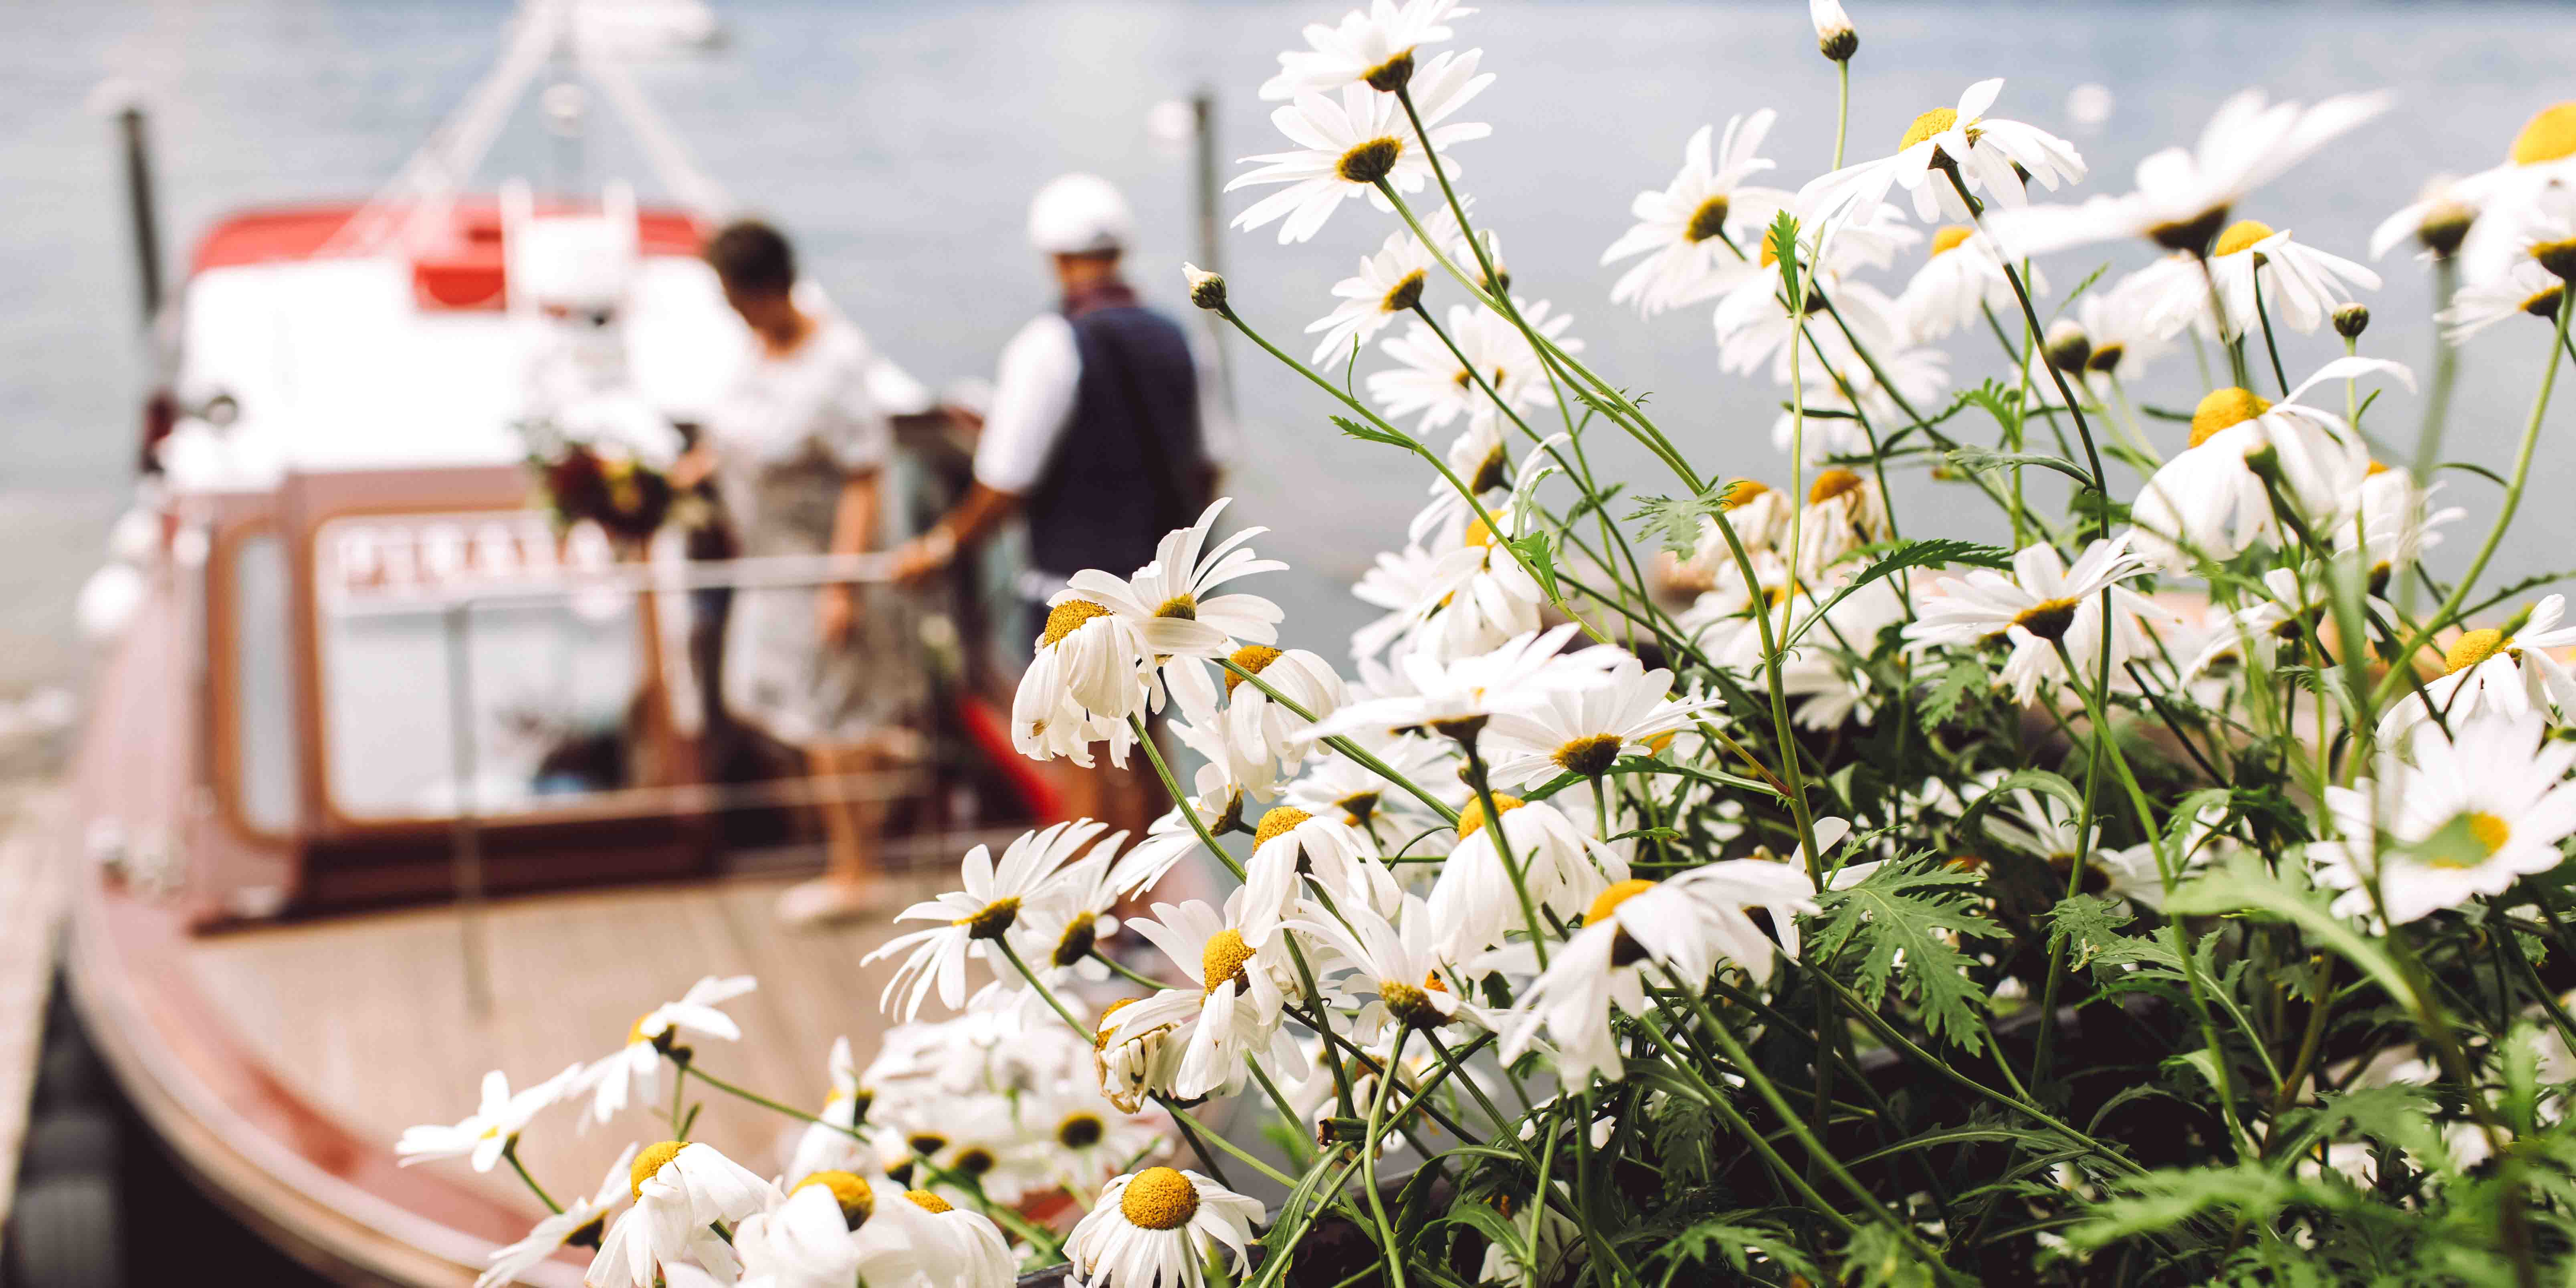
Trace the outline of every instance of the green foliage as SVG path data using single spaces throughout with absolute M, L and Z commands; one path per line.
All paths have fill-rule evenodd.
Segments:
M 1883 1000 L 1893 979 L 1900 995 L 1915 1006 L 1920 1024 L 1928 1035 L 1967 1045 L 1981 1030 L 1990 999 L 1970 974 L 1973 964 L 1954 942 L 1976 937 L 2005 937 L 2008 932 L 1976 914 L 1979 874 L 1955 870 L 1940 861 L 1918 857 L 1889 863 L 1849 890 L 1824 892 L 1818 900 L 1821 910 L 1812 929 L 1809 952 L 1854 972 L 1854 990 L 1873 1007 Z
M 1729 482 L 1714 486 L 1699 495 L 1676 498 L 1658 495 L 1641 496 L 1637 507 L 1627 518 L 1642 525 L 1642 536 L 1674 554 L 1687 556 L 1696 550 L 1703 531 L 1703 521 L 1721 514 L 1735 484 Z

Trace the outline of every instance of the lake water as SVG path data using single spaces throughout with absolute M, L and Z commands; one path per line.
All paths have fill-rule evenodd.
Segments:
M 799 237 L 813 272 L 897 359 L 934 384 L 987 373 L 998 346 L 1049 294 L 1021 233 L 1025 195 L 1052 173 L 1093 169 L 1125 185 L 1146 229 L 1136 279 L 1177 308 L 1179 260 L 1191 254 L 1189 164 L 1145 128 L 1153 105 L 1213 85 L 1227 157 L 1280 146 L 1254 90 L 1304 22 L 1332 17 L 1347 3 L 872 5 L 723 3 L 730 41 L 717 51 L 643 65 L 638 79 L 714 178 Z M 79 675 L 67 607 L 125 493 L 143 374 L 110 124 L 87 105 L 102 80 L 132 81 L 150 102 L 171 260 L 222 211 L 250 203 L 365 194 L 385 179 L 490 65 L 508 6 L 251 0 L 214 6 L 167 1 L 14 7 L 0 22 L 0 168 L 12 177 L 0 262 L 0 521 L 0 696 Z M 2299 100 L 2374 86 L 2395 91 L 2400 107 L 2241 211 L 2357 259 L 2369 228 L 2432 171 L 2490 165 L 2529 113 L 2563 91 L 2576 28 L 2566 9 L 2315 5 L 1896 6 L 1852 0 L 1863 35 L 1852 105 L 1855 157 L 1888 147 L 1913 117 L 1990 74 L 2010 77 L 1996 111 L 2073 137 L 2095 172 L 2083 191 L 2121 192 L 2138 157 L 2194 134 L 2221 97 L 2250 83 Z M 1644 321 L 1609 306 L 1597 253 L 1624 229 L 1630 195 L 1665 183 L 1696 126 L 1768 104 L 1783 114 L 1768 150 L 1791 188 L 1826 166 L 1835 86 L 1797 4 L 1585 5 L 1493 0 L 1461 30 L 1501 78 L 1462 118 L 1491 121 L 1495 137 L 1458 150 L 1481 220 L 1500 230 L 1519 291 L 1573 311 L 1597 370 L 1641 390 L 1706 471 L 1782 474 L 1767 435 L 1777 391 L 1717 374 L 1704 309 Z M 1339 657 L 1361 611 L 1345 591 L 1375 549 L 1397 543 L 1425 478 L 1418 468 L 1335 433 L 1311 388 L 1238 352 L 1247 446 L 1231 477 L 1245 517 L 1277 529 L 1260 547 L 1297 565 L 1262 588 L 1290 607 L 1289 640 Z M 1328 286 L 1387 231 L 1373 211 L 1348 206 L 1313 244 L 1283 249 L 1267 233 L 1228 235 L 1222 251 L 1240 310 L 1283 339 L 1326 310 Z M 2458 456 L 2501 464 L 2518 435 L 2543 344 L 2534 327 L 2506 327 L 2470 348 L 2452 426 Z M 2576 527 L 2563 454 L 2546 469 L 2498 566 L 2511 574 L 2569 563 Z M 2430 341 L 2423 270 L 2392 256 L 2364 351 L 2422 364 Z M 531 104 L 504 137 L 483 177 L 550 175 L 554 161 Z M 586 157 L 589 177 L 645 174 L 634 148 L 603 118 Z M 2108 85 L 2118 106 L 2101 128 L 2068 123 L 2067 93 L 2087 81 Z M 2188 402 L 2191 361 L 2177 355 L 2141 391 L 2150 402 Z M 1953 341 L 1968 384 L 2001 364 L 1973 332 Z M 2324 334 L 2286 344 L 2292 377 L 2341 350 Z M 2449 496 L 2483 514 L 2492 486 L 2455 474 Z M 2383 431 L 2411 439 L 2414 404 L 2393 396 Z M 1952 527 L 1916 494 L 1911 534 Z M 1610 469 L 1648 479 L 1635 454 L 1604 447 Z M 2070 283 L 2090 265 L 2051 268 Z

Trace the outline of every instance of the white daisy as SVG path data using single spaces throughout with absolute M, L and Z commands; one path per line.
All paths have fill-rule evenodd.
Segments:
M 2547 718 L 2576 713 L 2576 677 L 2551 650 L 2576 645 L 2576 623 L 2561 624 L 2566 608 L 2565 596 L 2552 594 L 2534 604 L 2526 617 L 2509 629 L 2481 628 L 2463 632 L 2445 651 L 2446 674 L 2403 698 L 2383 716 L 2377 732 L 2383 742 L 2396 746 L 2400 735 L 2439 715 L 2452 726 L 2485 710 L 2516 718 L 2536 712 Z
M 2006 317 L 2018 310 L 2018 302 L 1992 239 L 1968 225 L 1949 225 L 1934 231 L 1926 263 L 1914 275 L 1896 302 L 1914 336 L 1923 340 L 1940 339 L 1960 327 L 1975 322 L 1984 310 Z M 2026 285 L 2035 297 L 2046 294 L 2045 279 L 2034 270 Z
M 2328 801 L 2340 838 L 2311 846 L 2322 883 L 2348 891 L 2333 906 L 2339 916 L 2364 917 L 2375 911 L 2365 886 L 2375 875 L 2390 921 L 2406 924 L 2443 909 L 2463 906 L 2475 895 L 2500 895 L 2520 876 L 2549 871 L 2561 865 L 2560 842 L 2576 830 L 2576 786 L 2565 781 L 2576 756 L 2576 744 L 2548 737 L 2538 715 L 2493 712 L 2459 723 L 2450 737 L 2431 731 L 2413 739 L 2411 765 L 2384 753 L 2376 786 L 2366 781 L 2357 789 L 2327 788 Z
M 1400 892 L 1366 833 L 1334 816 L 1317 816 L 1289 805 L 1267 810 L 1256 827 L 1254 852 L 1245 864 L 1242 938 L 1256 949 L 1266 944 L 1280 922 L 1305 895 L 1301 878 L 1311 881 L 1344 908 L 1372 908 L 1383 914 L 1394 912 Z
M 2150 565 L 2128 549 L 2128 537 L 2093 541 L 2070 569 L 2052 544 L 2038 543 L 2015 554 L 2011 576 L 1983 568 L 1960 578 L 1941 578 L 1938 592 L 1917 602 L 1919 619 L 1905 628 L 1904 637 L 1917 648 L 1933 646 L 1978 647 L 2000 638 L 2009 642 L 2012 651 L 2000 678 L 2022 705 L 2032 701 L 2043 683 L 2063 682 L 2069 675 L 2058 653 L 2059 644 L 2089 667 L 2096 659 L 2103 627 L 2100 591 L 2112 589 L 2113 674 L 2123 659 L 2146 651 L 2139 617 L 2170 615 L 2139 595 L 2116 584 L 2147 572 Z
M 1368 11 L 1350 10 L 1335 27 L 1309 23 L 1302 31 L 1310 49 L 1278 54 L 1280 71 L 1261 86 L 1260 98 L 1273 101 L 1290 99 L 1302 92 L 1334 92 L 1357 82 L 1390 93 L 1411 78 L 1415 50 L 1422 45 L 1448 40 L 1453 36 L 1446 22 L 1473 14 L 1475 10 L 1458 7 L 1457 0 L 1372 0 Z
M 1295 1067 L 1300 1057 L 1295 1041 L 1281 1027 L 1285 1007 L 1302 990 L 1284 937 L 1272 937 L 1256 947 L 1244 931 L 1247 892 L 1236 890 L 1222 912 L 1200 901 L 1152 905 L 1155 918 L 1132 921 L 1129 927 L 1160 949 L 1194 986 L 1165 991 L 1103 1015 L 1104 1050 L 1160 1029 L 1187 1027 L 1189 1031 L 1171 1080 L 1171 1093 L 1185 1100 L 1239 1089 L 1248 1077 L 1246 1057 Z
M 806 1176 L 776 1209 L 749 1215 L 734 1232 L 732 1245 L 741 1260 L 743 1288 L 841 1288 L 859 1281 L 861 1255 L 853 1233 L 873 1212 L 877 1197 L 866 1181 L 844 1170 Z
M 1363 1035 L 1380 1034 L 1389 1024 L 1416 1029 L 1435 1029 L 1461 1018 L 1482 1024 L 1483 1012 L 1462 1002 L 1451 980 L 1441 974 L 1449 962 L 1438 950 L 1436 924 L 1422 899 L 1407 895 L 1394 921 L 1372 908 L 1343 906 L 1330 916 L 1311 903 L 1289 926 L 1308 941 L 1330 951 L 1315 964 L 1320 979 L 1348 972 L 1342 983 L 1371 998 L 1356 1017 L 1356 1026 Z
M 1866 377 L 1866 368 L 1841 330 L 1845 325 L 1876 356 L 1911 343 L 1904 315 L 1895 300 L 1869 284 L 1846 277 L 1866 267 L 1888 267 L 1897 251 L 1921 238 L 1898 223 L 1894 209 L 1882 207 L 1876 215 L 1839 228 L 1816 259 L 1805 304 L 1807 321 L 1800 360 L 1807 369 L 1816 366 L 1816 350 L 1822 349 L 1827 367 Z M 1712 315 L 1723 371 L 1749 373 L 1769 363 L 1774 379 L 1785 383 L 1790 375 L 1789 345 L 1800 336 L 1800 320 L 1789 315 L 1775 272 L 1760 272 L 1734 280 L 1724 291 Z M 1771 269 L 1775 262 L 1767 241 L 1757 255 L 1760 268 Z M 1818 320 L 1829 297 L 1841 321 Z
M 593 1098 L 591 1120 L 605 1124 L 633 1100 L 654 1100 L 660 1062 L 685 1037 L 740 1040 L 739 1026 L 716 1006 L 756 989 L 756 980 L 748 975 L 723 979 L 707 975 L 692 985 L 680 999 L 650 1010 L 633 1025 L 622 1048 L 587 1068 L 580 1083 L 590 1089 Z
M 1156 1003 L 1160 1018 L 1150 1025 L 1125 1026 L 1121 1013 L 1141 999 L 1122 999 L 1105 1007 L 1094 1026 L 1094 1071 L 1102 1096 L 1123 1112 L 1138 1113 L 1152 1097 L 1175 1094 L 1190 1035 L 1181 1030 L 1194 1025 L 1197 1014 L 1175 1005 L 1186 994 L 1176 989 L 1142 1001 Z
M 957 1208 L 934 1192 L 917 1188 L 878 1200 L 876 1213 L 859 1229 L 856 1240 L 861 1252 L 860 1273 L 870 1288 L 1007 1288 L 1018 1280 L 1018 1262 L 1000 1228 L 983 1213 Z
M 2167 350 L 2172 333 L 2159 329 L 2152 305 L 2156 297 L 2152 268 L 2130 276 L 2109 289 L 2089 291 L 2077 303 L 2078 316 L 2090 346 L 2084 373 L 2116 381 L 2133 378 L 2150 362 Z M 2197 270 L 2185 259 L 2169 257 L 2160 263 L 2176 265 L 2198 277 Z
M 492 1288 L 518 1282 L 524 1274 L 550 1259 L 565 1246 L 597 1248 L 605 1230 L 608 1212 L 631 1191 L 631 1166 L 638 1148 L 630 1143 L 612 1164 L 594 1194 L 573 1196 L 565 1208 L 538 1221 L 524 1238 L 495 1250 L 489 1257 L 487 1267 L 475 1282 L 475 1288 Z
M 1412 794 L 1377 771 L 1337 753 L 1320 757 L 1301 778 L 1286 787 L 1285 800 L 1315 815 L 1337 817 L 1368 834 L 1381 851 L 1433 826 L 1438 822 Z M 1446 783 L 1453 795 L 1464 790 L 1455 780 L 1454 743 L 1422 737 L 1357 734 L 1353 740 L 1396 774 L 1435 793 Z
M 2435 318 L 2443 325 L 2445 338 L 2455 346 L 2501 322 L 2523 315 L 2554 323 L 2566 284 L 2527 256 L 2510 262 L 2505 271 L 2493 279 L 2462 286 Z
M 1042 902 L 1055 894 L 1062 877 L 1060 870 L 1104 831 L 1108 825 L 1088 819 L 1059 823 L 1023 834 L 1009 844 L 997 866 L 983 844 L 969 850 L 962 863 L 963 888 L 905 908 L 894 920 L 934 920 L 943 924 L 893 938 L 861 958 L 863 966 L 897 954 L 907 954 L 880 996 L 881 1009 L 910 1023 L 935 987 L 944 1005 L 954 1009 L 965 1003 L 965 965 L 969 957 L 989 958 L 983 943 L 1003 937 L 1015 925 L 1025 904 Z
M 2458 176 L 2438 173 L 2425 181 L 2414 201 L 2398 209 L 2373 230 L 2368 247 L 2372 259 L 2381 259 L 2400 242 L 2413 238 L 2421 248 L 2420 259 L 2431 259 L 2456 254 L 2478 212 L 2458 189 Z
M 1913 210 L 1921 220 L 1964 222 L 1974 217 L 1951 184 L 1952 169 L 1972 194 L 1982 191 L 1989 203 L 2013 208 L 2026 204 L 2026 184 L 2035 181 L 2053 192 L 2062 182 L 2083 180 L 2087 169 L 2072 143 L 2021 122 L 1985 117 L 2005 82 L 1996 78 L 1972 83 L 1952 108 L 1936 108 L 1917 117 L 1904 133 L 1894 154 L 1843 168 L 1811 181 L 1796 197 L 1804 222 L 1818 225 L 1856 211 L 1865 217 L 1885 200 L 1891 187 L 1902 186 L 1911 194 Z
M 1379 348 L 1400 366 L 1372 373 L 1365 382 L 1369 394 L 1392 420 L 1420 413 L 1419 429 L 1424 433 L 1444 427 L 1461 416 L 1493 411 L 1496 396 L 1512 412 L 1553 405 L 1556 396 L 1535 348 L 1512 321 L 1480 305 L 1454 304 L 1446 312 L 1444 329 L 1450 344 L 1417 318 L 1402 336 L 1385 341 Z M 1515 297 L 1514 305 L 1531 329 L 1569 353 L 1581 353 L 1584 342 L 1563 335 L 1572 322 L 1569 314 L 1552 314 L 1548 301 L 1528 302 Z
M 1579 628 L 1571 623 L 1545 631 L 1519 635 L 1486 653 L 1446 661 L 1418 653 L 1405 654 L 1395 663 L 1406 679 L 1409 692 L 1355 701 L 1313 727 L 1312 737 L 1365 731 L 1372 735 L 1419 727 L 1457 738 L 1473 738 L 1492 713 L 1535 694 L 1596 684 L 1621 654 L 1605 646 L 1565 654 L 1560 651 Z
M 866 1120 L 872 1097 L 862 1089 L 849 1038 L 841 1036 L 835 1040 L 827 1061 L 830 1089 L 817 1116 L 824 1122 L 807 1125 L 799 1135 L 786 1174 L 805 1177 L 822 1171 L 856 1171 L 865 1159 L 861 1145 L 849 1133 Z
M 1158 545 L 1156 559 L 1126 578 L 1090 568 L 1076 573 L 1054 598 L 1040 647 L 1059 653 L 1063 668 L 1057 678 L 1071 702 L 1096 715 L 1121 719 L 1144 713 L 1152 699 L 1147 680 L 1162 658 L 1176 656 L 1219 657 L 1241 643 L 1271 643 L 1283 613 L 1271 600 L 1248 594 L 1209 594 L 1217 586 L 1245 575 L 1287 569 L 1285 562 L 1260 559 L 1244 544 L 1268 529 L 1248 527 L 1209 548 L 1210 529 L 1231 498 L 1217 498 L 1190 526 L 1169 532 Z
M 1331 313 L 1304 328 L 1308 334 L 1323 332 L 1310 361 L 1319 366 L 1340 367 L 1390 323 L 1410 313 L 1420 301 L 1435 261 L 1430 251 L 1407 228 L 1391 233 L 1377 253 L 1360 258 L 1358 273 L 1335 284 L 1331 293 L 1341 301 Z
M 2336 309 L 2353 298 L 2348 287 L 2378 290 L 2382 279 L 2366 267 L 2293 240 L 2290 230 L 2276 230 L 2256 220 L 2240 220 L 2223 229 L 2209 249 L 2208 265 L 2225 311 L 2219 334 L 2224 338 L 2251 335 L 2258 329 L 2257 270 L 2264 270 L 2260 293 L 2262 310 L 2276 325 L 2311 334 L 2331 318 Z M 2180 270 L 2156 278 L 2162 295 L 2147 304 L 2174 334 L 2189 321 L 2207 322 L 2211 307 L 2209 282 L 2185 259 Z
M 2360 550 L 2374 595 L 2414 566 L 2424 551 L 2442 542 L 2442 534 L 2435 529 L 2466 515 L 2461 507 L 2430 508 L 2430 497 L 2440 487 L 2418 488 L 2409 471 L 2401 468 L 2379 468 L 2366 475 L 2348 515 L 2340 521 L 2331 537 L 2336 550 Z
M 2564 199 L 2576 177 L 2576 102 L 2559 102 L 2537 112 L 2511 142 L 2505 164 L 2461 179 L 2452 184 L 2447 195 L 2475 213 L 2458 251 L 2465 277 L 2471 282 L 2493 281 L 2528 250 L 2549 206 Z
M 1051 1183 L 1077 1189 L 1090 1189 L 1169 1147 L 1172 1125 L 1159 1108 L 1140 1113 L 1112 1113 L 1095 1087 L 1066 1083 L 1024 1101 L 1019 1114 L 1031 1131 L 1028 1145 Z
M 2337 415 L 2298 404 L 2301 397 L 2321 384 L 2383 371 L 2413 389 L 2412 372 L 2396 362 L 2348 356 L 2330 361 L 2277 404 L 2233 386 L 2213 391 L 2195 408 L 2189 446 L 2151 475 L 2133 506 L 2135 543 L 2142 556 L 2163 567 L 2180 570 L 2200 559 L 2230 559 L 2274 526 L 2275 518 L 2266 485 L 2247 459 L 2268 450 L 2275 458 L 2285 496 L 2313 526 L 2330 525 L 2348 506 L 2371 466 L 2366 446 Z
M 1292 774 L 1303 761 L 1308 747 L 1303 732 L 1312 722 L 1283 703 L 1273 700 L 1263 685 L 1318 719 L 1327 717 L 1348 699 L 1345 683 L 1324 658 L 1308 650 L 1249 645 L 1234 651 L 1226 660 L 1258 678 L 1261 684 L 1248 684 L 1231 669 L 1211 667 L 1195 659 L 1175 659 L 1166 665 L 1166 681 L 1191 723 L 1222 730 L 1229 739 L 1241 743 L 1228 754 L 1250 759 L 1275 760 L 1280 774 Z M 1215 707 L 1220 691 L 1227 703 L 1221 719 Z
M 1065 1247 L 1071 1262 L 1067 1288 L 1200 1288 L 1207 1280 L 1206 1264 L 1214 1247 L 1221 1244 L 1233 1253 L 1233 1272 L 1239 1279 L 1247 1269 L 1251 1227 L 1267 1217 L 1265 1206 L 1193 1171 L 1156 1167 L 1115 1179 L 1104 1186 L 1094 1207 L 1075 1227 Z
M 1446 957 L 1462 962 L 1504 942 L 1509 933 L 1528 928 L 1518 893 L 1525 887 L 1533 906 L 1567 918 L 1582 910 L 1603 890 L 1629 877 L 1629 867 L 1620 849 L 1593 837 L 1557 806 L 1497 793 L 1493 803 L 1523 884 L 1517 888 L 1496 844 L 1481 801 L 1471 802 L 1458 821 L 1459 841 L 1446 858 L 1427 900 Z
M 433 1124 L 407 1128 L 395 1148 L 402 1166 L 439 1159 L 471 1156 L 474 1171 L 489 1172 L 537 1113 L 577 1093 L 585 1068 L 577 1062 L 553 1077 L 513 1094 L 502 1070 L 489 1070 L 482 1081 L 480 1102 L 475 1112 L 454 1126 Z
M 1713 162 L 1710 127 L 1703 125 L 1686 143 L 1683 166 L 1664 190 L 1639 193 L 1630 206 L 1637 223 L 1603 252 L 1603 266 L 1643 253 L 1647 256 L 1624 272 L 1611 290 L 1612 303 L 1635 303 L 1646 316 L 1716 296 L 1736 278 L 1757 269 L 1743 248 L 1758 243 L 1767 224 L 1792 201 L 1792 193 L 1745 182 L 1776 164 L 1757 155 L 1777 114 L 1768 108 L 1730 118 Z
M 1483 750 L 1491 761 L 1492 782 L 1501 787 L 1527 787 L 1567 772 L 1598 778 L 1622 755 L 1649 755 L 1719 702 L 1711 696 L 1679 700 L 1670 698 L 1673 673 L 1664 669 L 1648 670 L 1634 657 L 1616 658 L 1600 684 L 1539 694 L 1526 703 L 1496 713 L 1483 732 Z
M 775 1187 L 705 1144 L 664 1141 L 641 1150 L 628 1173 L 634 1203 L 608 1226 L 584 1282 L 594 1288 L 655 1288 L 664 1263 L 690 1260 L 723 1282 L 733 1280 L 738 1270 L 732 1246 L 715 1227 L 718 1222 L 730 1224 L 770 1208 L 782 1200 Z
M 1256 202 L 1236 217 L 1232 226 L 1248 230 L 1281 220 L 1280 244 L 1308 241 L 1346 198 L 1366 196 L 1382 209 L 1393 209 L 1376 187 L 1380 180 L 1406 195 L 1422 191 L 1431 180 L 1431 165 L 1399 99 L 1357 83 L 1344 85 L 1336 96 L 1306 90 L 1294 93 L 1293 102 L 1272 112 L 1272 121 L 1299 149 L 1245 158 L 1259 167 L 1233 178 L 1226 189 L 1282 183 L 1289 186 Z M 1481 49 L 1462 54 L 1442 53 L 1420 66 L 1410 80 L 1410 97 L 1446 173 L 1454 178 L 1459 170 L 1447 151 L 1458 143 L 1487 137 L 1492 129 L 1483 123 L 1443 123 L 1491 82 L 1492 74 L 1476 74 Z
M 2029 256 L 2106 240 L 2144 236 L 2171 251 L 2203 254 L 2227 223 L 2230 212 L 2248 194 L 2297 165 L 2333 139 L 2375 117 L 2390 105 L 2387 96 L 2375 94 L 2337 96 L 2305 109 L 2294 103 L 2269 104 L 2260 90 L 2246 90 L 2224 102 L 2204 130 L 2194 151 L 2174 146 L 2155 153 L 2138 163 L 2135 191 L 2119 197 L 2097 196 L 2078 206 L 2037 206 L 1999 213 L 1989 227 L 2012 255 Z

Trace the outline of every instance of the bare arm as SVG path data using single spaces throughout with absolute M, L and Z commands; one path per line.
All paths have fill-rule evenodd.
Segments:
M 837 501 L 829 551 L 833 555 L 865 554 L 877 528 L 881 471 L 873 469 L 847 475 Z M 824 642 L 837 643 L 847 635 L 857 610 L 854 589 L 849 583 L 836 583 L 823 587 L 818 597 L 818 626 Z
M 1020 496 L 976 482 L 959 504 L 926 532 L 896 550 L 895 575 L 898 580 L 913 584 L 928 578 L 952 562 L 958 550 L 974 548 L 1019 507 Z

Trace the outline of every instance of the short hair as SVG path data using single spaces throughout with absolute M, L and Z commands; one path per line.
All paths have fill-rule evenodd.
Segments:
M 791 290 L 797 278 L 794 250 L 786 237 L 771 225 L 755 219 L 743 219 L 727 225 L 708 240 L 702 255 L 728 289 L 749 294 L 781 294 Z

